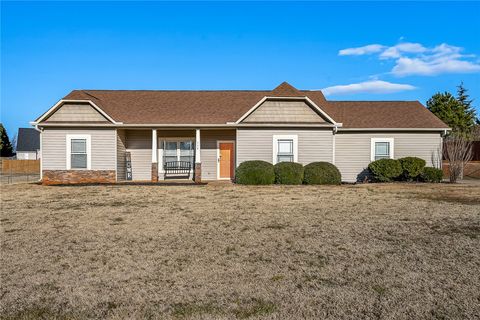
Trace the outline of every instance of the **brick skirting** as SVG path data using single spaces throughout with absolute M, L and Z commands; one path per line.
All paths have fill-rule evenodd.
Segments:
M 158 174 L 158 163 L 152 163 L 151 170 L 151 181 L 154 182 L 158 182 L 159 179 Z
M 194 178 L 194 182 L 197 183 L 201 183 L 201 173 L 202 175 L 201 168 L 201 163 L 195 163 Z
M 65 184 L 71 184 L 94 183 L 116 183 L 116 170 L 43 170 L 42 175 L 42 185 Z

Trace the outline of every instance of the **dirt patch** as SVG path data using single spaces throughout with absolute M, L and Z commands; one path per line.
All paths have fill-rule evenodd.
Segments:
M 480 186 L 405 183 L 333 186 L 280 186 L 252 187 L 232 185 L 182 186 L 157 187 L 148 185 L 47 187 L 36 185 L 2 185 L 1 194 L 0 317 L 10 319 L 56 318 L 61 319 L 294 319 L 384 318 L 407 319 L 417 318 L 472 319 L 480 314 L 480 224 Z

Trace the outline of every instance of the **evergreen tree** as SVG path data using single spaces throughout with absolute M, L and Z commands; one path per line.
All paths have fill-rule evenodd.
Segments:
M 455 132 L 464 132 L 468 127 L 465 122 L 465 115 L 463 111 L 463 107 L 459 101 L 449 92 L 442 93 L 437 93 L 432 96 L 427 102 L 427 109 L 433 113 L 450 127 Z
M 468 123 L 472 129 L 473 128 L 478 120 L 476 116 L 475 108 L 472 105 L 473 99 L 469 99 L 468 88 L 467 90 L 464 86 L 463 81 L 457 87 L 457 99 L 463 107 L 464 108 L 465 116 L 465 120 L 468 126 Z
M 469 135 L 475 126 L 476 120 L 477 120 L 475 110 L 472 105 L 473 100 L 469 100 L 468 90 L 464 87 L 462 82 L 457 88 L 457 97 L 454 97 L 450 92 L 438 93 L 434 94 L 427 102 L 427 108 L 449 126 L 453 132 L 465 135 Z
M 0 144 L 0 156 L 3 157 L 9 157 L 13 156 L 13 149 L 8 136 L 7 132 L 2 123 L 0 123 L 0 137 L 1 135 Z

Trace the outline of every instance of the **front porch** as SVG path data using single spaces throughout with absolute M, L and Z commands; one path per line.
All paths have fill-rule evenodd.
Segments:
M 153 182 L 164 181 L 192 181 L 196 182 L 216 180 L 233 180 L 236 163 L 236 150 L 235 146 L 236 136 L 236 129 L 185 129 L 181 128 L 175 129 L 151 128 L 153 129 L 117 129 L 117 182 L 123 182 L 132 181 L 136 182 L 147 181 Z

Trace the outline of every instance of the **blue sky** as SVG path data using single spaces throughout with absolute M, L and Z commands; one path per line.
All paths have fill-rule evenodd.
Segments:
M 386 2 L 382 3 L 362 2 L 266 2 L 260 3 L 220 2 L 198 3 L 121 2 L 11 2 L 1 1 L 1 119 L 12 137 L 18 127 L 24 127 L 70 91 L 76 89 L 271 89 L 285 80 L 300 89 L 325 89 L 331 100 L 418 100 L 423 103 L 437 91 L 453 91 L 461 80 L 476 100 L 477 111 L 480 104 L 480 18 L 480 4 L 476 2 Z

